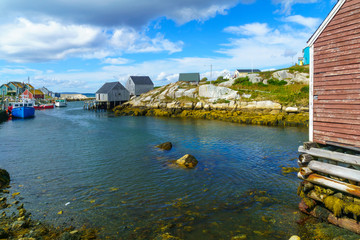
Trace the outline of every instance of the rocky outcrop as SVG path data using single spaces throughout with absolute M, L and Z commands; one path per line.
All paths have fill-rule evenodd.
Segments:
M 5 170 L 4 169 L 0 169 L 0 189 L 8 186 L 10 182 L 10 177 L 9 173 Z
M 192 168 L 196 167 L 196 166 L 198 163 L 197 159 L 193 156 L 189 154 L 187 154 L 180 158 L 181 159 L 176 160 L 176 164 L 178 164 L 180 166 L 188 168 Z
M 168 151 L 172 149 L 172 143 L 170 142 L 166 142 L 164 143 L 163 143 L 159 145 L 156 146 L 157 148 Z

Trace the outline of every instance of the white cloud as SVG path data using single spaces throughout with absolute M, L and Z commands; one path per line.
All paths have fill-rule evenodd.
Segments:
M 143 33 L 138 33 L 135 29 L 129 28 L 123 28 L 121 29 L 117 29 L 113 34 L 110 40 L 110 44 L 115 48 L 119 50 L 124 51 L 128 53 L 135 53 L 154 52 L 158 52 L 167 51 L 171 54 L 172 53 L 178 52 L 182 50 L 183 42 L 179 41 L 174 43 L 164 38 L 163 34 L 158 34 L 155 38 L 151 39 Z
M 271 31 L 271 29 L 269 28 L 267 23 L 250 23 L 252 24 L 247 24 L 240 26 L 231 26 L 224 29 L 224 31 L 230 33 L 240 35 L 248 35 L 250 36 L 255 35 L 259 36 L 264 35 Z
M 127 0 L 75 0 L 51 0 L 51 2 L 40 0 L 25 1 L 23 0 L 6 0 L 0 2 L 0 11 L 3 17 L 11 15 L 19 15 L 19 13 L 24 16 L 32 19 L 41 17 L 52 16 L 58 19 L 63 19 L 73 23 L 86 24 L 111 27 L 118 26 L 126 26 L 137 27 L 145 25 L 149 22 L 160 17 L 165 17 L 173 20 L 179 24 L 194 20 L 204 21 L 219 14 L 225 14 L 226 10 L 237 4 L 240 0 L 222 0 L 219 4 L 219 0 L 174 0 L 170 1 L 166 0 L 139 0 L 135 1 Z M 255 0 L 243 0 L 239 3 L 250 4 Z
M 299 24 L 309 28 L 309 29 L 314 30 L 318 27 L 321 22 L 322 21 L 318 18 L 306 17 L 304 17 L 300 15 L 292 15 L 294 16 L 289 16 L 285 18 L 284 17 L 284 21 L 289 22 L 291 22 Z
M 38 61 L 62 59 L 67 56 L 91 51 L 91 49 L 98 48 L 102 43 L 104 36 L 99 28 L 76 25 L 69 25 L 65 26 L 53 21 L 51 21 L 44 23 L 34 23 L 24 18 L 20 18 L 14 23 L 0 26 L 0 32 L 2 33 L 0 36 L 0 58 L 17 62 L 34 62 Z
M 42 62 L 63 59 L 70 57 L 79 57 L 87 59 L 102 59 L 114 55 L 118 55 L 124 52 L 133 53 L 148 52 L 168 52 L 171 54 L 182 50 L 183 42 L 172 42 L 159 33 L 153 38 L 148 37 L 145 33 L 139 33 L 135 29 L 127 27 L 115 30 L 114 33 L 106 33 L 98 27 L 72 24 L 68 25 L 53 21 L 36 23 L 24 18 L 19 18 L 13 23 L 9 23 L 4 25 L 0 25 L 0 59 L 5 59 L 14 62 Z
M 107 58 L 103 60 L 104 63 L 116 65 L 120 65 L 125 64 L 129 62 L 129 60 L 124 58 Z
M 274 0 L 272 1 L 276 4 L 281 4 L 281 13 L 283 13 L 287 15 L 290 15 L 292 11 L 292 6 L 296 4 L 304 4 L 315 3 L 319 1 L 320 0 Z

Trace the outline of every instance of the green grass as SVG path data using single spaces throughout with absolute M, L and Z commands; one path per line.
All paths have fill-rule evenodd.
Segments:
M 309 102 L 309 98 L 308 85 L 302 84 L 278 85 L 270 85 L 254 84 L 246 86 L 242 84 L 232 85 L 232 90 L 237 90 L 240 94 L 244 93 L 252 95 L 249 101 L 255 101 L 270 100 L 285 105 L 289 105 L 308 106 Z

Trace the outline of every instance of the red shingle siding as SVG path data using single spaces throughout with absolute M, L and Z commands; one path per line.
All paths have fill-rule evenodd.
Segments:
M 333 142 L 358 147 L 360 147 L 360 0 L 347 0 L 316 40 L 314 44 L 314 53 L 313 57 L 314 63 L 314 102 L 313 109 L 314 113 L 313 118 L 313 141 L 323 144 Z

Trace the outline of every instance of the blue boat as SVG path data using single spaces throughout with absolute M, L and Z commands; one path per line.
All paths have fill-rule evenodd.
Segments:
M 26 99 L 22 100 L 24 101 L 11 103 L 8 105 L 12 107 L 11 111 L 12 117 L 19 118 L 30 118 L 35 116 L 35 113 L 34 102 L 30 100 Z

